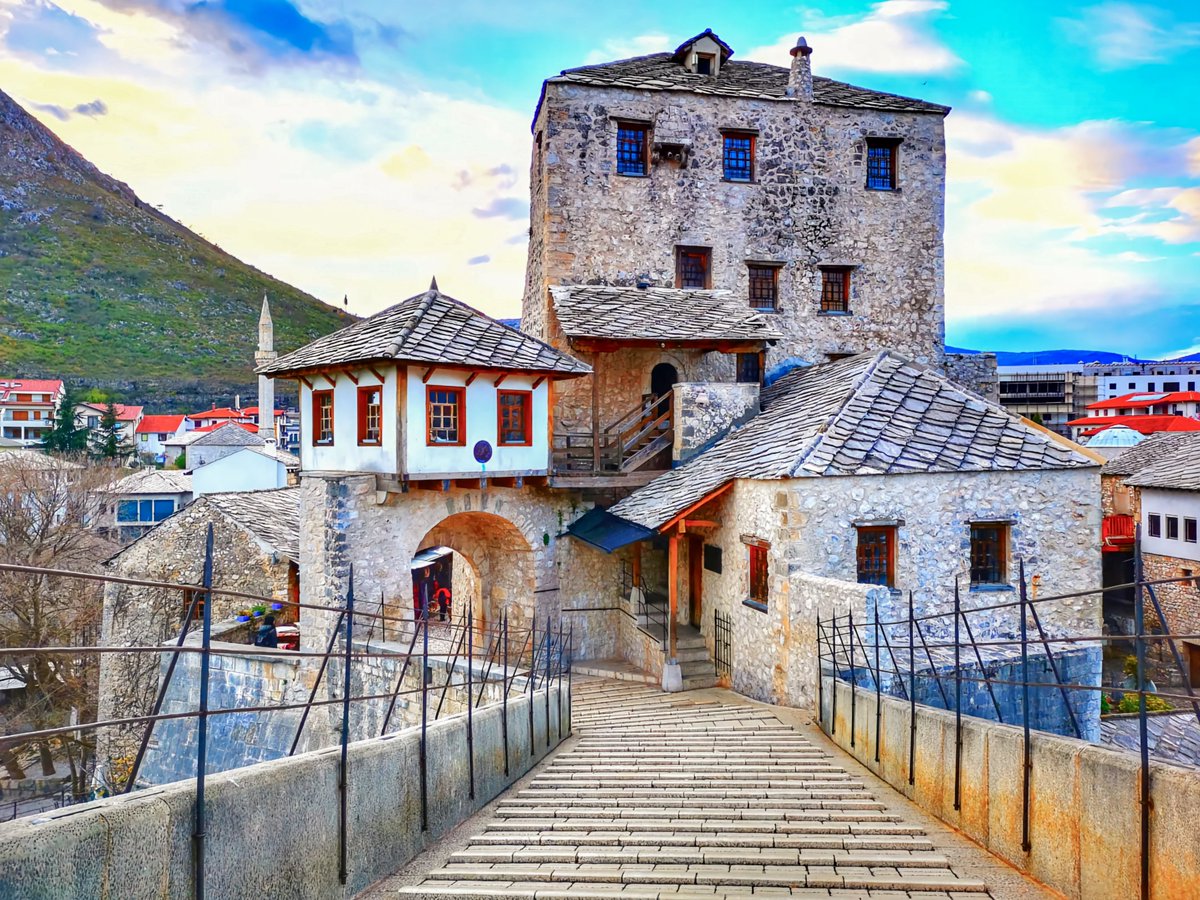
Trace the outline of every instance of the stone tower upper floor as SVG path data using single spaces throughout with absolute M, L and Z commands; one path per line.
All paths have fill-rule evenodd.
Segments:
M 560 346 L 568 344 L 555 318 L 551 286 L 597 284 L 724 289 L 752 308 L 771 314 L 783 337 L 768 353 L 768 363 L 794 357 L 810 362 L 887 346 L 923 362 L 940 364 L 944 350 L 943 225 L 946 107 L 811 76 L 809 47 L 798 44 L 789 68 L 732 59 L 732 50 L 709 31 L 668 52 L 565 71 L 545 82 L 533 123 L 530 246 L 522 330 Z

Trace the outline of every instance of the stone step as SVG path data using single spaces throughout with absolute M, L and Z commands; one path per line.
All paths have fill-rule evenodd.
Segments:
M 652 864 L 757 866 L 780 865 L 885 868 L 949 868 L 946 857 L 931 851 L 887 850 L 866 851 L 830 848 L 746 847 L 701 847 L 678 846 L 670 847 L 583 845 L 548 846 L 492 845 L 484 847 L 472 847 L 450 854 L 448 865 L 513 863 L 526 864 L 566 863 L 635 865 L 648 863 Z
M 921 828 L 900 822 L 898 816 L 877 814 L 855 819 L 843 817 L 812 817 L 800 820 L 770 821 L 692 820 L 683 825 L 664 820 L 625 821 L 617 822 L 606 819 L 496 819 L 485 824 L 485 832 L 562 833 L 597 831 L 624 833 L 666 834 L 683 833 L 717 834 L 850 835 L 865 837 L 884 835 L 923 835 Z
M 633 831 L 599 830 L 574 832 L 556 831 L 530 831 L 485 831 L 471 839 L 471 846 L 517 845 L 526 846 L 628 846 L 749 847 L 783 847 L 801 849 L 887 850 L 899 849 L 932 851 L 934 845 L 922 835 L 898 834 L 882 834 L 872 837 L 844 833 L 832 834 L 722 833 L 678 831 Z

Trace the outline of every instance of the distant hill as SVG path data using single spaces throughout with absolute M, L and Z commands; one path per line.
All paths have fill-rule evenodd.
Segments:
M 151 403 L 159 410 L 233 394 L 254 395 L 253 356 L 257 340 L 257 320 L 264 291 L 269 296 L 275 323 L 276 349 L 283 353 L 352 322 L 353 317 L 243 263 L 139 199 L 129 186 L 104 175 L 0 90 L 0 376 L 62 376 L 111 390 L 122 400 Z
M 1141 361 L 1122 354 L 1105 351 L 1064 349 L 1062 350 L 1027 351 L 1016 352 L 1012 351 L 986 351 L 995 353 L 998 365 L 1003 366 L 1026 365 L 1068 365 L 1082 363 L 1118 363 L 1128 361 L 1136 362 Z M 981 351 L 960 348 L 946 347 L 948 352 L 973 354 Z M 1185 357 L 1180 361 L 1187 361 L 1196 357 Z

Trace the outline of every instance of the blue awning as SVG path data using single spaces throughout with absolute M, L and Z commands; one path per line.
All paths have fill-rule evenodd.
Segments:
M 636 524 L 614 515 L 603 509 L 593 508 L 567 527 L 567 534 L 606 553 L 610 553 L 624 546 L 648 539 L 656 535 L 656 531 Z

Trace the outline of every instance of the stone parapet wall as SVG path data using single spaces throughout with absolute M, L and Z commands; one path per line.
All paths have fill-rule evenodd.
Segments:
M 991 402 L 1000 403 L 997 357 L 994 353 L 947 353 L 943 365 L 943 372 L 952 381 Z
M 911 800 L 1031 877 L 1070 898 L 1094 900 L 1126 900 L 1140 895 L 1140 769 L 1138 756 L 1077 740 L 1035 731 L 1031 734 L 1029 851 L 1022 850 L 1022 813 L 1024 753 L 1022 728 L 964 716 L 962 729 L 960 809 L 954 809 L 956 727 L 954 713 L 918 705 L 916 709 L 916 757 L 909 784 L 910 708 L 905 701 L 883 696 L 877 733 L 874 693 L 858 691 L 853 746 L 851 742 L 851 685 L 826 679 L 821 720 L 832 741 Z M 1149 900 L 1200 896 L 1200 831 L 1194 827 L 1195 811 L 1200 808 L 1200 780 L 1194 770 L 1151 761 L 1149 772 L 1150 809 Z M 834 689 L 837 693 L 837 717 L 832 715 Z
M 1200 582 L 1176 582 L 1154 586 L 1155 594 L 1167 620 L 1166 624 L 1172 634 L 1200 634 Z M 1142 552 L 1143 578 L 1149 581 L 1182 578 L 1186 569 L 1200 577 L 1200 565 L 1196 561 Z M 1145 600 L 1146 620 L 1151 627 L 1157 628 L 1162 626 L 1148 595 Z
M 676 384 L 673 389 L 674 419 L 673 463 L 680 464 L 701 453 L 735 427 L 742 425 L 759 412 L 759 385 L 755 383 L 688 382 Z

